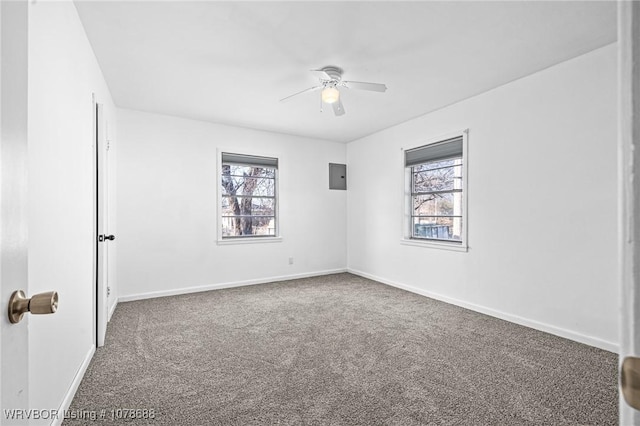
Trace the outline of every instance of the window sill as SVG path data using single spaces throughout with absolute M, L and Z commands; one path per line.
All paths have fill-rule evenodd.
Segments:
M 404 245 L 416 246 L 421 247 L 433 248 L 452 251 L 464 252 L 468 252 L 468 246 L 462 244 L 442 242 L 430 241 L 425 241 L 414 239 L 403 238 L 400 242 Z
M 246 237 L 245 238 L 241 238 L 217 239 L 217 245 L 230 245 L 245 244 L 268 243 L 275 243 L 282 242 L 282 237 Z

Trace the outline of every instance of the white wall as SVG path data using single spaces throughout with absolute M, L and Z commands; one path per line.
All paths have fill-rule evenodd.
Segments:
M 348 144 L 349 187 L 348 196 L 348 268 L 355 272 L 511 320 L 611 350 L 617 350 L 619 289 L 616 267 L 617 246 L 616 151 L 616 45 L 610 45 L 483 94 Z M 402 212 L 402 148 L 419 146 L 432 137 L 469 127 L 468 182 L 468 253 L 400 245 Z
M 343 270 L 346 266 L 346 192 L 328 189 L 328 162 L 345 163 L 346 150 L 344 144 L 227 126 L 160 115 L 118 109 L 119 143 L 117 160 L 118 274 L 121 300 L 169 294 L 241 283 L 262 282 L 280 278 Z M 281 242 L 228 245 L 216 245 L 216 210 L 219 181 L 216 169 L 217 149 L 243 153 L 279 157 L 279 193 Z M 294 264 L 289 266 L 288 257 L 294 257 Z
M 93 343 L 94 237 L 95 170 L 93 92 L 98 102 L 105 103 L 106 115 L 114 129 L 115 108 L 99 67 L 72 2 L 39 2 L 30 4 L 29 41 L 29 91 L 28 158 L 29 294 L 56 289 L 59 294 L 59 310 L 55 315 L 29 317 L 30 408 L 58 409 L 72 386 L 75 377 L 90 355 Z

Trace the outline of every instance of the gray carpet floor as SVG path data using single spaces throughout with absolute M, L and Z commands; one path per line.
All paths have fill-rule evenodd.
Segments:
M 105 347 L 98 349 L 70 407 L 71 413 L 107 410 L 101 424 L 113 422 L 113 415 L 146 417 L 144 412 L 111 412 L 118 409 L 153 410 L 154 419 L 115 419 L 123 423 L 166 425 L 246 425 L 265 424 L 298 425 L 617 425 L 617 355 L 404 291 L 347 273 L 119 304 L 108 327 Z M 68 419 L 64 425 L 86 425 L 90 421 Z

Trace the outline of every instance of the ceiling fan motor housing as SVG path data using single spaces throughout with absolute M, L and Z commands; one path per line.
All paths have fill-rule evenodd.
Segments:
M 321 70 L 331 78 L 331 80 L 335 81 L 336 83 L 341 81 L 341 78 L 343 71 L 341 68 L 334 66 L 327 66 L 321 69 Z

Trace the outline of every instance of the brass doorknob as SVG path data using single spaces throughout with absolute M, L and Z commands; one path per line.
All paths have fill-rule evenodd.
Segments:
M 9 301 L 8 314 L 10 322 L 14 324 L 20 322 L 23 316 L 26 312 L 30 312 L 33 314 L 49 314 L 57 312 L 58 302 L 58 293 L 53 291 L 37 294 L 30 298 L 26 298 L 25 294 L 22 290 L 14 291 Z
M 620 382 L 622 393 L 627 404 L 636 409 L 640 409 L 640 358 L 634 357 L 626 357 L 623 361 L 620 374 Z

